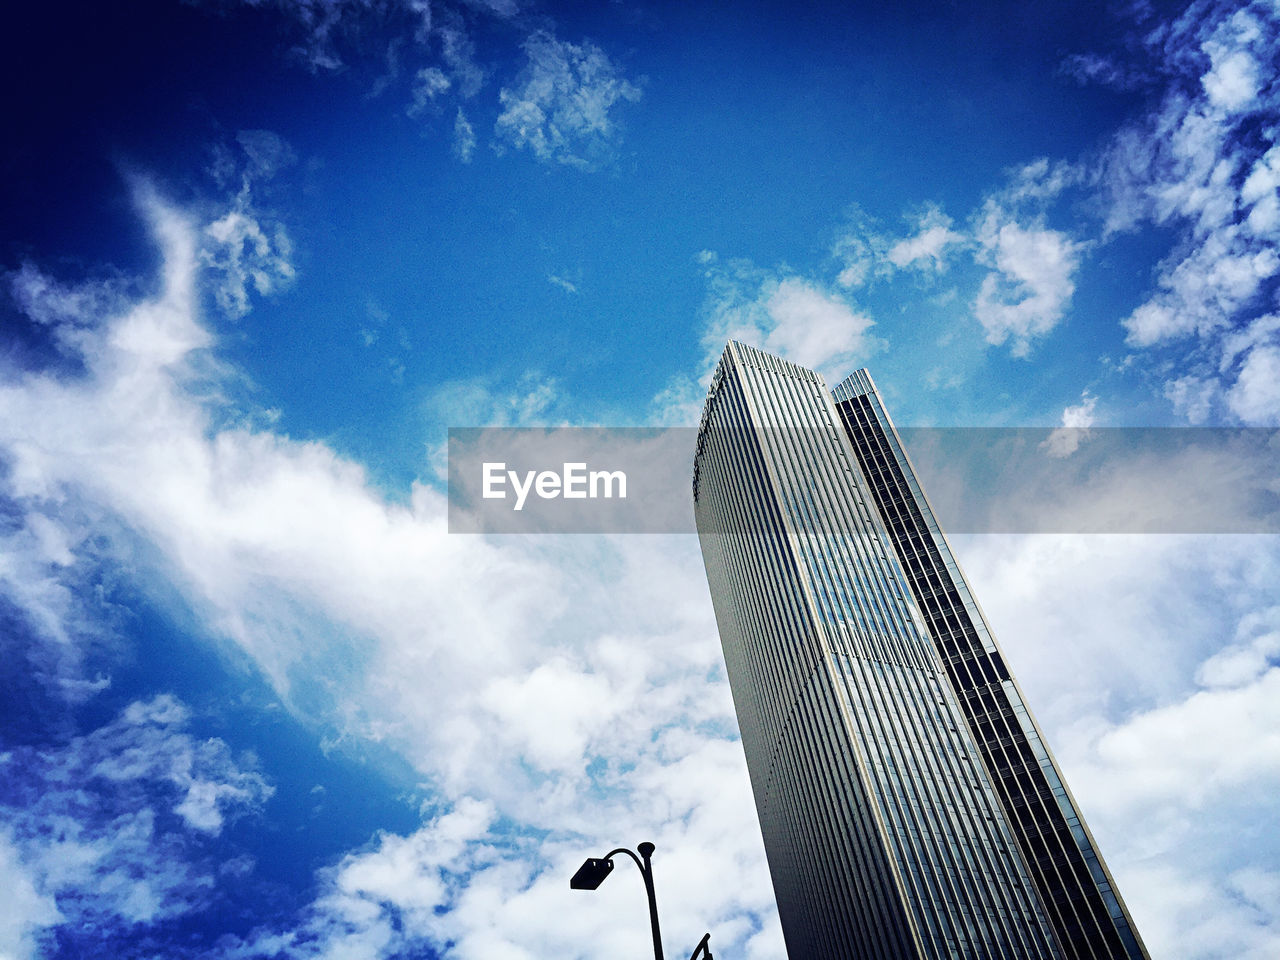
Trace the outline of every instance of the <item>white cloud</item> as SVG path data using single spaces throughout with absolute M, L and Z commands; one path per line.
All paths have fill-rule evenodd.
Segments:
M 133 702 L 117 722 L 100 729 L 85 740 L 72 745 L 91 777 L 100 777 L 116 783 L 143 780 L 169 784 L 181 798 L 172 809 L 193 829 L 214 836 L 222 830 L 228 809 L 251 808 L 262 803 L 274 791 L 258 773 L 239 769 L 230 757 L 226 745 L 217 739 L 197 742 L 182 731 L 190 716 L 185 707 L 172 697 L 162 696 L 148 702 Z
M 1061 420 L 1063 425 L 1050 433 L 1049 437 L 1040 446 L 1048 451 L 1049 456 L 1056 458 L 1065 458 L 1077 450 L 1081 442 L 1089 437 L 1089 429 L 1095 422 L 1094 413 L 1098 399 L 1085 391 L 1082 395 L 1080 404 L 1064 408 Z
M 1040 159 L 1009 172 L 1006 183 L 988 195 L 965 229 L 957 230 L 951 217 L 933 204 L 911 218 L 909 233 L 900 237 L 857 209 L 831 249 L 840 267 L 836 282 L 844 288 L 857 288 L 907 269 L 930 281 L 946 273 L 958 258 L 975 261 L 985 274 L 973 298 L 973 312 L 982 325 L 986 341 L 997 346 L 1010 341 L 1014 356 L 1028 356 L 1035 341 L 1056 327 L 1065 314 L 1075 289 L 1075 277 L 1087 244 L 1046 225 L 1047 210 L 1069 188 L 1079 185 L 1085 176 L 1081 166 Z M 957 287 L 943 296 L 957 296 Z M 968 283 L 967 275 L 957 282 Z
M 502 109 L 494 127 L 498 140 L 518 149 L 529 149 L 539 160 L 552 160 L 585 168 L 605 157 L 618 128 L 610 113 L 620 101 L 639 101 L 641 89 L 624 77 L 602 49 L 588 41 L 578 44 L 558 40 L 550 32 L 538 31 L 528 37 L 523 45 L 529 61 L 513 86 L 505 87 L 498 93 Z
M 1272 667 L 1243 684 L 1196 691 L 1184 700 L 1147 710 L 1097 732 L 1090 748 L 1092 762 L 1079 767 L 1077 782 L 1087 788 L 1091 778 L 1106 790 L 1093 791 L 1106 799 L 1094 802 L 1094 808 L 1121 809 L 1135 816 L 1158 805 L 1174 804 L 1183 809 L 1200 810 L 1223 794 L 1247 786 L 1280 785 L 1280 667 Z M 1251 665 L 1266 665 L 1265 655 L 1252 659 Z M 1225 666 L 1220 660 L 1210 668 L 1210 676 Z
M 471 163 L 477 141 L 474 128 L 467 118 L 461 107 L 459 107 L 455 117 L 453 147 L 455 156 L 463 163 Z
M 1280 314 L 1268 314 L 1222 335 L 1215 344 L 1218 354 L 1218 371 L 1229 384 L 1223 392 L 1223 398 L 1229 410 L 1245 423 L 1260 425 L 1273 425 L 1280 422 L 1280 389 L 1276 384 L 1280 354 Z
M 1252 682 L 1265 673 L 1273 661 L 1280 660 L 1280 606 L 1250 612 L 1237 625 L 1234 643 L 1220 650 L 1201 664 L 1196 677 L 1198 683 L 1209 688 L 1237 686 Z
M 1210 103 L 1217 107 L 1230 111 L 1237 111 L 1246 107 L 1256 99 L 1259 87 L 1258 76 L 1258 66 L 1248 52 L 1240 50 L 1225 51 L 1218 45 L 1206 46 L 1214 57 L 1213 68 L 1201 80 Z
M 819 289 L 801 280 L 790 278 L 778 283 L 763 302 L 764 308 L 773 324 L 762 345 L 765 350 L 781 354 L 804 366 L 828 366 L 834 358 L 863 352 L 870 346 L 865 335 L 874 322 L 864 315 L 857 314 L 839 297 Z
M 323 893 L 311 906 L 298 929 L 280 934 L 260 934 L 233 952 L 234 956 L 357 956 L 376 957 L 398 955 L 409 945 L 426 943 L 444 921 L 437 915 L 449 907 L 459 884 L 458 876 L 479 866 L 473 845 L 487 836 L 493 817 L 492 809 L 483 803 L 464 797 L 451 812 L 438 817 L 410 836 L 382 834 L 373 849 L 348 855 L 322 875 Z
M 33 264 L 26 263 L 10 277 L 10 290 L 18 308 L 32 320 L 51 329 L 60 347 L 74 356 L 81 348 L 82 329 L 85 325 L 84 318 L 107 315 L 121 309 L 125 303 L 125 293 L 120 283 L 107 280 L 83 283 L 72 286 L 61 284 L 39 271 Z
M 484 688 L 479 701 L 503 724 L 511 727 L 521 743 L 520 752 L 541 769 L 560 773 L 581 772 L 592 754 L 588 747 L 594 731 L 607 727 L 613 721 L 615 708 L 626 705 L 616 695 L 608 679 L 558 659 L 538 666 L 525 677 L 498 677 Z
M 1095 423 L 1094 412 L 1098 399 L 1085 391 L 1082 395 L 1080 404 L 1064 408 L 1062 416 L 1062 427 L 1067 428 L 1088 428 Z
M 1133 894 L 1128 895 L 1131 909 L 1150 921 L 1141 929 L 1152 956 L 1222 958 L 1237 960 L 1268 960 L 1280 952 L 1280 912 L 1274 896 L 1277 874 L 1265 868 L 1252 867 L 1210 880 L 1197 875 L 1193 869 L 1177 868 L 1162 864 L 1140 864 L 1133 869 Z
M 1016 184 L 1013 196 L 988 199 L 975 233 L 980 247 L 978 261 L 994 269 L 984 277 L 974 304 L 974 312 L 983 327 L 987 342 L 996 346 L 1012 340 L 1012 355 L 1024 357 L 1030 353 L 1032 342 L 1051 331 L 1061 321 L 1075 288 L 1075 274 L 1079 266 L 1082 246 L 1062 232 L 1045 227 L 1038 217 L 1024 224 L 1008 204 L 1008 199 L 1038 198 L 1029 182 Z M 1061 188 L 1050 185 L 1042 188 L 1050 197 Z
M 693 377 L 686 375 L 676 375 L 650 401 L 650 414 L 645 419 L 646 423 L 661 426 L 697 426 L 702 413 L 706 392 L 704 386 Z
M 952 230 L 953 221 L 938 208 L 934 207 L 929 209 L 919 218 L 917 234 L 899 241 L 888 250 L 885 258 L 897 268 L 911 267 L 938 272 L 946 271 L 948 249 L 965 242 L 965 236 Z
M 841 268 L 836 281 L 839 286 L 846 288 L 857 288 L 883 276 L 888 266 L 887 255 L 889 249 L 896 241 L 877 221 L 855 206 L 849 216 L 849 220 L 835 240 L 831 251 Z
M 438 97 L 449 91 L 452 85 L 451 81 L 439 67 L 430 67 L 419 70 L 415 78 L 411 92 L 412 101 L 406 111 L 411 116 L 419 116 L 424 112 L 434 108 Z
M 970 238 L 964 233 L 954 230 L 954 221 L 936 205 L 930 205 L 909 219 L 910 231 L 905 237 L 883 228 L 876 220 L 856 208 L 833 246 L 832 254 L 842 266 L 836 282 L 842 287 L 857 288 L 873 280 L 881 280 L 900 270 L 910 269 L 924 275 L 936 275 L 946 272 L 954 255 L 971 244 Z
M 1247 9 L 1236 10 L 1200 47 L 1210 60 L 1210 70 L 1201 77 L 1201 83 L 1210 105 L 1226 112 L 1241 112 L 1254 105 L 1260 90 L 1259 66 L 1253 54 L 1263 40 L 1263 27 Z
M 1280 146 L 1272 146 L 1267 152 L 1257 159 L 1240 189 L 1241 206 L 1247 206 L 1250 212 L 1245 222 L 1249 232 L 1256 236 L 1275 236 L 1276 229 L 1280 224 Z
M 833 246 L 832 255 L 841 266 L 836 282 L 844 288 L 857 288 L 907 269 L 929 282 L 937 279 L 961 258 L 982 268 L 982 280 L 972 296 L 972 308 L 983 329 L 986 342 L 995 345 L 1010 343 L 1013 356 L 1028 357 L 1034 343 L 1055 328 L 1064 318 L 1075 290 L 1076 275 L 1088 243 L 1047 225 L 1048 210 L 1068 190 L 1085 182 L 1085 171 L 1082 165 L 1039 159 L 1008 172 L 1006 183 L 989 194 L 964 229 L 956 230 L 953 219 L 933 204 L 913 217 L 906 237 L 887 230 L 857 209 Z M 971 271 L 963 271 L 956 283 L 968 285 Z M 943 293 L 947 299 L 959 295 L 960 286 Z
M 547 276 L 548 282 L 560 288 L 569 294 L 576 294 L 579 292 L 576 284 L 558 275 L 552 274 Z
M 292 250 L 287 234 L 280 225 L 264 227 L 247 209 L 233 209 L 204 228 L 207 242 L 204 248 L 204 257 L 206 265 L 225 272 L 224 282 L 215 289 L 215 297 L 220 307 L 233 317 L 243 316 L 249 309 L 249 287 L 264 295 L 272 293 L 289 283 L 295 275 L 290 259 Z
M 9 836 L 0 831 L 0 876 L 6 877 L 6 895 L 0 902 L 0 956 L 12 960 L 30 960 L 38 955 L 37 933 L 64 920 L 53 897 L 37 890 L 38 878 L 33 875 Z
M 1085 813 L 1152 954 L 1192 958 L 1269 956 L 1280 941 L 1280 904 L 1267 892 L 1273 889 L 1275 799 L 1280 776 L 1279 667 L 1272 651 L 1276 626 L 1272 580 L 1280 571 L 1280 555 L 1275 537 L 1074 536 L 992 537 L 953 537 L 968 576 Z
M 954 537 L 967 574 L 1041 720 L 1050 727 L 1050 740 L 1061 754 L 1065 748 L 1053 730 L 1067 728 L 1080 717 L 1096 712 L 1119 722 L 1143 704 L 1152 705 L 1185 698 L 1196 689 L 1195 675 L 1201 664 L 1235 640 L 1235 624 L 1244 614 L 1274 606 L 1268 583 L 1280 570 L 1274 538 L 1263 536 L 1092 535 L 978 536 Z
M 1158 279 L 1161 292 L 1137 308 L 1124 322 L 1130 344 L 1147 347 L 1194 334 L 1209 339 L 1228 327 L 1237 313 L 1254 300 L 1264 281 L 1280 271 L 1280 255 L 1270 248 L 1256 249 L 1237 224 L 1223 226 L 1211 232 L 1192 250 L 1167 260 Z
M 1268 345 L 1253 348 L 1248 354 L 1237 375 L 1235 382 L 1226 393 L 1227 406 L 1245 423 L 1267 425 L 1280 424 L 1280 345 Z
M 713 256 L 703 261 L 710 288 L 703 342 L 706 351 L 704 365 L 708 374 L 729 339 L 741 340 L 805 366 L 818 369 L 828 376 L 844 376 L 855 364 L 880 347 L 880 342 L 869 332 L 875 321 L 851 307 L 842 295 L 815 282 L 792 276 L 778 276 L 755 268 L 742 260 L 723 264 Z

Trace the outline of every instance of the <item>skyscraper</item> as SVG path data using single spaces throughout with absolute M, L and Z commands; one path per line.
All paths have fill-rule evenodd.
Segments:
M 919 591 L 936 590 L 943 574 L 909 576 L 898 550 L 913 564 L 922 550 L 939 563 L 958 597 L 963 580 L 935 524 L 904 455 L 895 475 L 885 469 L 881 495 L 892 505 L 901 499 L 895 476 L 919 503 L 922 532 L 891 530 L 861 467 L 902 451 L 866 375 L 842 383 L 840 410 L 817 373 L 732 341 L 714 374 L 699 432 L 693 479 L 695 515 L 788 951 L 795 958 L 1030 958 L 1143 956 L 1105 871 L 1043 744 L 1008 676 L 976 606 L 968 622 L 977 640 L 965 662 L 979 665 L 971 683 L 959 686 L 939 653 L 941 639 L 967 635 L 961 627 L 945 633 L 923 611 Z M 1079 876 L 1053 858 L 1065 856 L 1065 838 L 1043 858 L 1023 853 L 1037 817 L 1005 811 L 1015 794 L 992 784 L 1031 778 L 1033 763 L 1043 773 L 1090 879 L 1110 917 L 1120 947 L 1079 937 L 1072 945 L 1062 909 L 1047 911 L 1046 871 Z M 1006 777 L 997 749 L 1015 743 L 1009 718 L 1015 718 L 1030 757 Z M 972 724 L 1003 720 L 1002 733 L 975 737 Z M 1018 797 L 1042 796 L 1039 783 Z
M 946 540 L 869 373 L 863 369 L 843 380 L 833 393 L 839 415 L 927 626 L 981 754 L 1054 933 L 1068 959 L 1121 958 L 1136 960 L 1147 956 L 1122 900 L 1040 731 Z

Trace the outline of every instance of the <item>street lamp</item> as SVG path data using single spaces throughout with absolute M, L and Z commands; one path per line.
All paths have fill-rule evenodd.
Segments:
M 656 846 L 647 841 L 637 844 L 638 855 L 627 848 L 614 849 L 602 858 L 587 858 L 570 880 L 570 889 L 591 890 L 597 889 L 614 868 L 613 857 L 620 854 L 626 854 L 634 861 L 641 872 L 646 890 L 653 941 L 655 960 L 664 960 L 655 896 L 651 858 Z M 696 960 L 700 952 L 706 960 L 713 960 L 709 945 L 709 932 L 700 941 L 689 960 Z
M 624 853 L 630 856 L 640 870 L 644 881 L 648 902 L 654 949 L 655 960 L 664 960 L 663 955 L 650 858 L 656 848 L 648 841 L 637 844 L 638 855 L 627 848 L 614 849 L 603 858 L 588 858 L 570 880 L 571 889 L 596 890 L 613 869 L 612 857 Z

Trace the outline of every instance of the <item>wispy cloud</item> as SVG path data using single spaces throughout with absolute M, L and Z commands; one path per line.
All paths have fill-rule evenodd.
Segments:
M 1064 59 L 1061 69 L 1066 74 L 1073 77 L 1081 83 L 1094 83 L 1121 89 L 1130 89 L 1150 82 L 1151 77 L 1130 63 L 1093 53 L 1071 55 Z
M 567 294 L 578 294 L 578 286 L 573 282 L 555 274 L 550 274 L 547 278 L 549 282 L 565 291 Z
M 885 259 L 896 268 L 913 267 L 917 269 L 942 273 L 947 268 L 949 255 L 955 247 L 965 242 L 966 236 L 952 229 L 953 221 L 939 207 L 931 206 L 918 218 L 916 233 L 898 241 L 888 249 Z
M 352 46 L 358 47 L 361 26 L 375 14 L 399 19 L 410 37 L 424 44 L 431 36 L 436 23 L 435 8 L 443 5 L 437 0 L 393 0 L 386 3 L 371 3 L 365 0 L 243 0 L 249 6 L 272 6 L 292 22 L 296 38 L 291 54 L 313 71 L 332 71 L 344 67 L 344 56 Z M 490 14 L 505 18 L 517 13 L 517 4 L 513 2 L 475 4 Z
M 1157 110 L 1121 131 L 1103 156 L 1100 184 L 1107 197 L 1106 230 L 1115 232 L 1155 223 L 1175 231 L 1179 240 L 1157 270 L 1154 290 L 1124 321 L 1129 343 L 1138 349 L 1181 352 L 1181 375 L 1167 379 L 1166 392 L 1187 415 L 1202 419 L 1212 409 L 1253 424 L 1280 421 L 1280 397 L 1262 384 L 1273 371 L 1277 340 L 1273 333 L 1228 356 L 1222 339 L 1266 310 L 1280 272 L 1280 174 L 1276 133 L 1280 119 L 1280 84 L 1276 83 L 1275 64 L 1280 51 L 1280 21 L 1273 6 L 1261 3 L 1232 4 L 1201 2 L 1192 5 L 1182 17 L 1148 36 L 1148 45 L 1171 79 Z
M 57 747 L 11 749 L 0 758 L 4 786 L 0 790 L 0 860 L 10 860 L 12 885 L 26 916 L 20 921 L 0 917 L 0 949 L 8 956 L 31 956 L 42 929 L 63 923 L 97 928 L 98 943 L 105 944 L 117 928 L 148 924 L 204 906 L 214 886 L 214 862 L 204 840 L 219 833 L 228 819 L 259 810 L 273 789 L 245 758 L 236 758 L 221 739 L 195 739 L 188 730 L 189 714 L 184 705 L 169 695 L 130 704 L 114 721 Z
M 213 292 L 220 307 L 234 318 L 248 313 L 250 288 L 263 295 L 273 293 L 293 280 L 295 273 L 291 262 L 292 246 L 282 227 L 264 227 L 246 204 L 238 201 L 235 207 L 206 227 L 203 254 L 207 265 L 224 273 L 224 280 Z
M 440 48 L 440 55 L 459 97 L 469 99 L 478 94 L 486 79 L 486 71 L 476 61 L 475 45 L 466 31 L 464 17 L 452 11 L 443 10 L 435 32 Z M 516 4 L 493 4 L 488 8 L 497 16 L 504 19 L 516 13 Z
M 449 426 L 489 426 L 493 427 L 545 425 L 556 416 L 561 397 L 561 390 L 557 380 L 532 371 L 527 371 L 508 387 L 504 387 L 485 377 L 445 382 L 435 390 L 429 402 L 430 413 L 441 422 Z
M 428 67 L 417 71 L 411 91 L 411 102 L 406 111 L 411 118 L 418 116 L 429 110 L 439 111 L 438 98 L 450 90 L 452 82 L 439 67 Z
M 538 31 L 523 42 L 528 63 L 514 84 L 503 88 L 498 95 L 502 108 L 495 125 L 495 134 L 500 142 L 516 149 L 527 149 L 539 159 L 588 168 L 606 158 L 616 135 L 617 123 L 611 114 L 617 103 L 640 100 L 641 88 L 626 78 L 600 47 L 586 40 L 579 44 L 559 40 L 550 32 Z
M 291 241 L 282 222 L 259 211 L 254 200 L 255 189 L 295 162 L 296 158 L 288 143 L 270 130 L 240 131 L 236 140 L 242 155 L 238 157 L 225 148 L 218 153 L 213 174 L 224 185 L 231 181 L 240 184 L 228 209 L 204 226 L 199 255 L 203 265 L 219 275 L 219 281 L 211 286 L 218 306 L 231 317 L 242 317 L 249 311 L 251 290 L 263 296 L 285 289 L 295 278 Z
M 472 159 L 477 142 L 475 130 L 460 106 L 455 115 L 453 147 L 455 156 L 463 163 L 470 163 Z
M 478 58 L 473 35 L 481 22 L 499 22 L 507 25 L 500 35 L 510 38 L 526 4 L 512 0 L 298 0 L 242 0 L 249 6 L 271 6 L 284 18 L 296 39 L 289 54 L 314 72 L 337 72 L 357 61 L 384 62 L 367 95 L 378 99 L 397 87 L 402 93 L 405 113 L 432 128 L 441 116 L 452 115 L 453 153 L 463 163 L 471 162 L 476 144 L 473 116 L 485 116 L 485 107 L 496 107 L 493 146 L 498 150 L 526 150 L 538 160 L 556 162 L 587 170 L 610 160 L 619 138 L 618 105 L 640 100 L 642 83 L 629 79 L 601 46 L 587 39 L 577 43 L 557 38 L 555 24 L 546 16 L 517 34 L 525 61 L 523 68 L 497 91 L 496 103 L 475 100 L 498 69 Z

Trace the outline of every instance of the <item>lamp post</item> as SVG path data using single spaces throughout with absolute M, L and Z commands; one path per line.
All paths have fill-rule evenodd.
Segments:
M 648 841 L 637 844 L 638 855 L 626 848 L 615 849 L 602 858 L 588 858 L 569 881 L 571 889 L 596 890 L 613 869 L 613 857 L 619 854 L 626 854 L 634 861 L 641 872 L 644 881 L 647 897 L 653 941 L 655 960 L 664 960 L 659 925 L 652 871 L 651 856 L 656 848 Z
M 707 960 L 714 960 L 712 953 L 709 946 L 710 933 L 708 932 L 702 938 L 691 955 L 689 960 L 697 960 L 700 954 Z
M 627 848 L 615 849 L 602 858 L 587 858 L 570 880 L 570 889 L 596 890 L 613 869 L 613 856 L 625 853 L 634 861 L 641 872 L 645 884 L 654 948 L 655 960 L 664 960 L 660 934 L 651 860 L 655 846 L 648 841 L 637 844 L 638 855 Z M 710 934 L 706 933 L 691 954 L 690 960 L 697 960 L 700 955 L 706 960 L 714 960 L 709 945 Z

